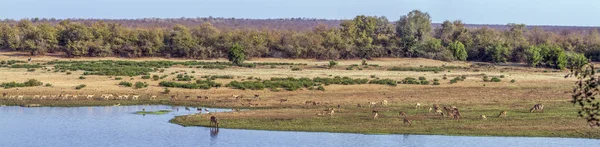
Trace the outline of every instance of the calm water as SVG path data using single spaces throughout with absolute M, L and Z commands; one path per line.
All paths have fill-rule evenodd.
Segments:
M 502 137 L 474 137 L 452 136 L 422 135 L 369 135 L 357 134 L 267 131 L 220 129 L 217 133 L 208 128 L 200 127 L 185 127 L 168 123 L 168 120 L 178 115 L 198 113 L 194 108 L 187 112 L 184 107 L 158 106 L 124 106 L 110 107 L 46 107 L 34 108 L 12 107 L 0 107 L 0 146 L 75 146 L 79 147 L 88 146 L 125 146 L 129 147 L 140 146 L 225 146 L 230 147 L 249 146 L 256 147 L 305 146 L 309 147 L 316 146 L 341 146 L 345 147 L 354 146 L 405 146 L 409 147 L 430 146 L 484 146 L 488 147 L 537 146 L 582 146 L 587 147 L 600 146 L 600 140 L 586 139 L 552 138 Z M 170 113 L 165 115 L 137 115 L 131 113 L 144 109 L 149 110 L 174 110 Z M 212 112 L 228 111 L 226 109 L 208 109 Z

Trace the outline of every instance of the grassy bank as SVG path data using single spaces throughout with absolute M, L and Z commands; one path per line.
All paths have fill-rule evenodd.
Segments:
M 418 109 L 408 105 L 393 105 L 375 108 L 379 113 L 379 118 L 374 120 L 371 116 L 372 108 L 342 107 L 331 116 L 327 115 L 316 115 L 320 113 L 324 113 L 326 108 L 300 108 L 260 110 L 211 114 L 218 117 L 223 128 L 262 130 L 323 132 L 335 132 L 377 134 L 426 134 L 449 135 L 490 136 L 513 136 L 546 137 L 595 138 L 600 138 L 600 129 L 587 128 L 585 120 L 576 117 L 576 108 L 566 102 L 545 103 L 546 108 L 544 113 L 529 113 L 528 109 L 531 104 L 498 103 L 456 105 L 463 110 L 461 112 L 464 118 L 457 121 L 450 118 L 428 113 L 426 108 Z M 192 115 L 175 117 L 171 122 L 185 126 L 209 126 L 209 115 Z M 412 126 L 403 123 L 403 119 L 397 114 L 401 111 L 405 111 L 412 122 Z M 502 111 L 507 111 L 507 117 L 496 117 Z M 481 119 L 479 115 L 487 115 L 487 120 Z
M 156 111 L 138 111 L 133 114 L 144 115 L 148 114 L 151 115 L 161 115 L 166 114 L 172 111 L 169 110 L 160 110 Z

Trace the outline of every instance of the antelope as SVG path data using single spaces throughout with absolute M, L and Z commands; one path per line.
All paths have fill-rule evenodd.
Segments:
M 153 95 L 152 95 L 150 99 L 153 100 L 157 98 L 157 96 Z
M 3 93 L 3 97 L 6 97 L 8 94 L 7 93 Z
M 202 99 L 202 96 L 198 96 L 195 98 L 199 99 Z
M 209 98 L 208 96 L 204 96 L 204 97 L 207 101 Z
M 123 99 L 128 99 L 129 95 L 123 95 Z
M 437 112 L 438 109 L 439 111 L 440 106 L 437 104 L 433 104 L 433 109 Z
M 210 125 L 214 125 L 213 124 L 218 128 L 219 122 L 218 123 L 218 118 L 214 116 L 211 116 L 210 119 Z
M 329 111 L 331 112 L 327 113 L 330 115 L 334 115 L 334 113 L 335 113 L 333 109 Z
M 287 99 L 280 99 L 280 103 L 282 103 L 288 101 Z
M 369 102 L 370 107 L 374 107 L 377 103 L 375 102 Z
M 47 98 L 47 96 L 45 95 L 43 95 L 39 98 L 43 100 Z
M 171 100 L 175 100 L 176 99 L 175 95 L 171 95 Z
M 361 104 L 357 104 L 358 109 L 359 108 L 362 107 Z
M 138 100 L 139 96 L 140 95 L 133 95 L 132 98 L 132 100 Z
M 372 114 L 373 119 L 376 119 L 378 116 L 378 111 L 374 110 L 373 109 Z
M 35 95 L 34 94 L 33 99 L 39 99 L 40 97 L 40 95 Z
M 415 108 L 418 109 L 422 106 L 421 105 L 420 103 L 416 103 Z
M 506 111 L 504 111 L 500 112 L 501 113 L 497 116 L 500 117 L 506 117 L 507 113 Z
M 93 99 L 94 95 L 87 95 L 86 99 L 90 100 Z
M 443 118 L 444 114 L 443 111 L 440 109 L 436 110 L 435 109 L 435 113 L 437 113 L 441 115 Z
M 430 107 L 428 111 L 428 113 L 432 113 L 430 112 L 434 109 Z
M 19 100 L 23 100 L 24 96 L 22 95 L 18 95 L 20 96 L 17 96 L 18 101 Z
M 232 95 L 233 98 L 238 99 L 240 98 L 240 95 Z
M 461 115 L 459 110 L 456 108 L 454 108 L 453 111 L 453 115 L 455 119 L 461 119 L 459 118 L 463 116 Z
M 78 95 L 74 95 L 70 98 L 73 100 L 76 100 L 78 97 Z
M 17 97 L 13 95 L 11 95 L 10 97 L 9 95 L 9 99 L 15 99 Z
M 484 115 L 480 115 L 480 118 L 484 120 L 486 120 L 488 118 Z
M 188 99 L 192 96 L 185 96 L 184 99 Z
M 255 99 L 260 99 L 259 95 L 257 94 L 253 95 L 255 96 Z
M 384 100 L 380 103 L 385 106 L 386 105 L 388 104 L 388 101 L 386 100 Z
M 305 105 L 312 104 L 312 101 L 305 101 Z
M 52 99 L 56 99 L 57 97 L 57 95 L 50 95 L 51 100 Z
M 410 120 L 408 119 L 407 118 L 406 113 L 404 112 L 400 112 L 400 115 L 403 116 L 403 123 L 405 124 L 409 124 L 409 126 L 412 126 L 412 124 Z
M 542 104 L 538 104 L 534 105 L 530 110 L 530 114 L 531 113 L 535 111 L 542 112 L 543 114 L 543 109 L 544 105 Z

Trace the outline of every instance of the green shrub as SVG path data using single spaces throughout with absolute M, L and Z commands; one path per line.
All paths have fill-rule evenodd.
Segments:
M 36 64 L 16 64 L 9 66 L 12 68 L 29 68 L 27 69 L 32 68 L 40 68 L 43 66 Z
M 45 87 L 51 87 L 53 85 L 49 83 L 47 83 L 46 82 Z
M 422 76 L 418 77 L 418 79 L 422 81 L 422 80 L 426 80 L 426 78 Z
M 361 65 L 368 65 L 367 62 L 367 60 L 366 59 L 362 59 Z
M 153 75 L 152 78 L 155 82 L 156 81 L 160 79 L 161 78 L 157 75 Z
M 455 78 L 456 79 L 451 79 L 450 82 L 450 84 L 453 84 L 458 82 L 459 81 Z
M 274 65 L 271 65 L 270 68 L 276 68 L 278 66 Z
M 420 83 L 422 85 L 428 85 L 431 83 L 429 81 L 425 80 L 421 80 Z
M 439 82 L 439 79 L 435 78 L 432 80 L 435 82 Z
M 377 84 L 386 85 L 393 86 L 397 86 L 397 82 L 396 80 L 388 79 L 376 79 L 369 81 L 369 84 Z
M 184 88 L 189 89 L 209 89 L 212 87 L 220 87 L 221 85 L 220 83 L 216 83 L 211 80 L 198 80 L 194 83 L 180 83 L 167 81 L 163 81 L 159 83 L 159 86 L 166 87 Z
M 165 88 L 163 92 L 165 94 L 169 94 L 170 93 L 170 89 L 166 88 Z
M 317 90 L 325 91 L 325 88 L 323 86 L 319 85 L 317 88 Z
M 79 79 L 86 79 L 86 77 L 82 76 L 80 76 Z
M 444 80 L 448 79 L 447 78 L 446 74 L 444 74 L 442 79 Z
M 82 84 L 77 86 L 76 85 L 75 89 L 79 90 L 87 86 L 84 84 Z
M 297 67 L 294 67 L 290 70 L 295 71 L 300 71 L 303 70 Z
M 483 78 L 484 83 L 485 82 L 489 82 L 489 79 L 487 75 L 484 75 Z
M 35 72 L 36 69 L 31 68 L 26 70 L 29 72 Z
M 338 65 L 338 62 L 337 62 L 333 60 L 329 61 L 329 66 L 328 64 L 329 68 L 333 68 L 334 66 Z
M 509 82 L 514 83 L 517 81 L 514 79 L 513 79 Z
M 140 78 L 145 79 L 150 79 L 152 77 L 149 75 L 144 75 Z
M 370 75 L 371 78 L 376 78 L 376 75 Z
M 147 86 L 149 85 L 145 82 L 136 82 L 135 85 L 136 90 L 137 89 L 149 87 Z
M 445 68 L 439 67 L 427 66 L 423 66 L 421 67 L 393 67 L 388 69 L 388 71 L 407 71 L 424 72 L 439 72 L 443 70 Z
M 71 75 L 73 73 L 69 72 L 66 72 L 67 75 Z
M 505 75 L 501 75 L 500 78 L 505 78 Z
M 421 82 L 416 79 L 412 77 L 407 77 L 401 82 L 404 84 L 421 84 Z
M 440 85 L 439 81 L 435 81 L 434 80 L 433 85 Z
M 115 80 L 122 80 L 122 77 L 115 77 Z
M 130 82 L 124 81 L 122 81 L 118 84 L 126 87 L 131 87 L 133 84 Z
M 499 82 L 502 80 L 500 78 L 496 77 L 492 77 L 491 80 L 491 82 Z

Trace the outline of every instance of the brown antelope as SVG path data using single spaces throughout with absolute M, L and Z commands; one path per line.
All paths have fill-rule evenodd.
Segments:
M 484 115 L 480 115 L 480 118 L 484 120 L 486 120 L 488 118 Z
M 357 104 L 358 109 L 359 108 L 362 107 L 361 104 Z
M 219 122 L 217 117 L 213 116 L 211 116 L 210 119 L 210 125 L 213 125 L 214 124 L 217 129 L 219 126 Z
M 90 100 L 93 99 L 94 95 L 88 95 L 87 94 L 86 99 Z
M 39 98 L 43 100 L 47 98 L 47 96 L 45 95 L 43 95 Z
M 232 95 L 233 98 L 238 99 L 240 98 L 240 95 Z
M 381 103 L 381 105 L 385 106 L 389 103 L 388 102 L 387 100 L 383 100 Z
M 176 96 L 175 95 L 171 95 L 171 100 L 175 100 L 176 98 Z
M 378 111 L 374 110 L 373 109 L 372 114 L 373 119 L 376 119 L 378 116 Z
M 40 97 L 40 95 L 35 95 L 34 94 L 33 99 L 39 99 Z
M 407 118 L 406 113 L 404 112 L 400 112 L 400 115 L 403 116 L 403 123 L 405 124 L 409 124 L 409 126 L 412 126 L 412 124 L 410 120 L 408 119 Z
M 139 95 L 133 95 L 132 98 L 132 100 L 138 100 L 139 99 Z
M 531 113 L 535 111 L 542 112 L 543 114 L 543 109 L 544 105 L 542 104 L 538 104 L 534 105 L 530 110 L 530 114 Z
M 282 103 L 288 101 L 287 99 L 280 99 L 280 103 Z
M 443 107 L 443 109 L 447 112 L 445 113 L 449 116 L 453 116 L 453 110 L 451 108 Z
M 18 97 L 17 95 L 17 100 L 23 100 L 24 96 L 23 95 L 19 95 Z
M 454 108 L 453 111 L 454 120 L 455 119 L 460 119 L 462 116 L 458 108 Z
M 17 97 L 14 95 L 10 95 L 12 96 L 8 96 L 10 100 L 11 99 L 15 99 Z
M 202 99 L 202 96 L 198 96 L 195 98 L 199 99 Z
M 428 111 L 428 113 L 432 113 L 430 112 L 434 109 L 430 107 Z
M 433 104 L 433 108 L 435 111 L 436 113 L 437 111 L 438 110 L 440 109 L 440 106 L 437 104 Z
M 3 93 L 3 97 L 7 97 L 8 94 L 7 93 Z
M 184 99 L 188 99 L 192 96 L 185 96 Z
M 369 107 L 374 107 L 377 103 L 378 102 L 369 102 Z
M 406 113 L 402 111 L 400 112 L 399 113 L 400 116 L 405 116 L 406 114 Z
M 149 98 L 152 100 L 156 99 L 158 97 L 154 95 L 153 95 Z
M 78 95 L 73 95 L 71 98 L 71 100 L 76 100 L 78 97 Z
M 255 94 L 254 97 L 256 99 L 260 99 L 260 96 L 257 94 Z
M 504 111 L 500 112 L 501 113 L 497 116 L 500 117 L 506 117 L 507 116 L 507 112 L 505 111 Z
M 208 96 L 204 96 L 204 99 L 208 100 L 210 98 Z
M 416 103 L 415 106 L 416 109 L 418 109 L 422 106 L 421 105 L 420 103 Z

